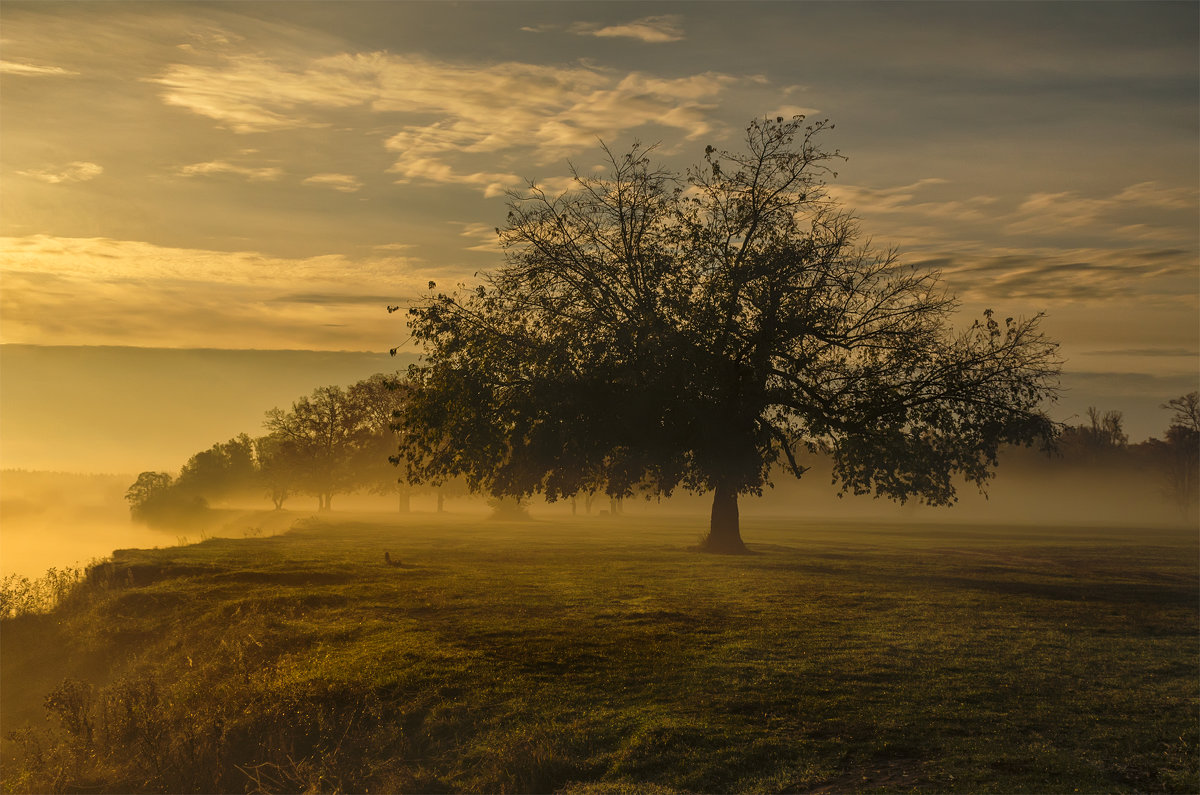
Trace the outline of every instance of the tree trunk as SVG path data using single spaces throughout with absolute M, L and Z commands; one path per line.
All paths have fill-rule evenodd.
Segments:
M 443 492 L 439 491 L 437 493 L 437 513 L 441 513 L 444 512 L 444 502 L 445 498 Z
M 739 514 L 737 500 L 738 495 L 736 490 L 724 484 L 718 484 L 715 490 L 709 532 L 700 547 L 702 551 L 724 554 L 744 554 L 748 552 L 740 536 Z
M 410 499 L 411 501 L 411 494 L 407 491 L 402 491 L 398 493 L 398 507 L 399 513 L 406 514 L 410 512 L 411 508 Z

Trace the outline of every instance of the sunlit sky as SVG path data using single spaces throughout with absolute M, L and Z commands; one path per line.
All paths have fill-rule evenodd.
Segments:
M 1200 5 L 1193 3 L 790 3 L 452 2 L 24 3 L 5 0 L 0 15 L 0 341 L 28 345 L 382 352 L 405 339 L 403 323 L 383 308 L 418 294 L 429 279 L 450 285 L 499 262 L 493 230 L 506 216 L 504 191 L 532 178 L 551 188 L 561 185 L 569 160 L 584 171 L 599 162 L 599 143 L 661 142 L 659 154 L 675 167 L 699 160 L 706 145 L 734 146 L 750 118 L 804 113 L 836 123 L 826 142 L 849 156 L 830 191 L 861 217 L 864 230 L 880 246 L 897 246 L 907 261 L 934 263 L 971 313 L 990 305 L 1004 315 L 1047 313 L 1045 329 L 1062 342 L 1069 390 L 1055 416 L 1069 420 L 1090 404 L 1124 411 L 1134 440 L 1160 432 L 1168 419 L 1157 405 L 1196 386 L 1200 344 L 1198 96 Z M 164 466 L 195 440 L 190 436 L 173 447 L 97 446 L 89 454 L 52 452 L 58 392 L 39 402 L 39 383 L 10 384 L 46 371 L 0 363 L 4 387 L 2 465 L 72 469 Z M 156 366 L 128 360 L 137 374 L 81 365 L 74 386 L 83 396 L 154 376 Z M 260 430 L 217 423 L 211 405 L 189 405 L 183 387 L 177 405 L 195 434 Z M 136 417 L 140 391 L 120 402 Z M 187 380 L 179 368 L 165 368 L 162 377 Z M 274 372 L 266 363 L 256 371 L 265 384 Z

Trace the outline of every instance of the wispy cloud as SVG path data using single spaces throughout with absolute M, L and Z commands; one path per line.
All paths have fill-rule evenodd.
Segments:
M 1184 228 L 1187 240 L 1194 240 L 1194 229 L 1176 223 L 1180 217 L 1200 211 L 1200 194 L 1193 188 L 1169 187 L 1153 181 L 1134 184 L 1108 195 L 1088 196 L 1076 191 L 1038 192 L 1005 200 L 993 195 L 978 195 L 936 200 L 927 197 L 930 191 L 941 188 L 943 193 L 953 193 L 953 186 L 944 178 L 924 178 L 910 184 L 886 187 L 871 187 L 852 185 L 830 185 L 827 193 L 845 207 L 872 221 L 882 220 L 885 227 L 893 216 L 902 216 L 909 237 L 915 240 L 925 233 L 936 233 L 938 221 L 988 222 L 993 229 L 1001 229 L 1014 236 L 1091 236 L 1133 243 L 1176 239 Z M 931 224 L 927 229 L 912 226 L 914 222 Z
M 56 169 L 36 169 L 17 171 L 18 174 L 52 184 L 79 182 L 91 180 L 101 175 L 105 169 L 96 163 L 84 161 L 76 161 Z
M 366 53 L 337 55 L 290 66 L 256 56 L 229 57 L 220 66 L 172 65 L 157 79 L 164 101 L 202 115 L 233 131 L 244 134 L 293 127 L 329 126 L 340 108 L 361 107 L 373 112 L 421 118 L 420 122 L 403 124 L 386 139 L 386 147 L 398 155 L 392 170 L 401 180 L 476 186 L 489 196 L 520 182 L 513 173 L 496 168 L 535 152 L 540 163 L 552 162 L 595 146 L 596 138 L 611 139 L 630 129 L 646 126 L 667 127 L 682 133 L 684 140 L 695 140 L 713 132 L 715 111 L 729 90 L 751 79 L 710 72 L 681 77 L 661 77 L 638 72 L 622 73 L 589 65 L 553 66 L 514 62 L 479 64 L 439 60 L 413 54 Z M 488 164 L 467 165 L 471 158 L 488 155 Z
M 647 43 L 664 43 L 684 40 L 684 36 L 681 15 L 659 15 L 644 17 L 627 23 L 603 26 L 591 23 L 577 23 L 569 28 L 570 32 L 580 35 L 586 35 L 604 38 L 631 38 Z
M 1020 204 L 1007 227 L 1009 232 L 1020 234 L 1056 234 L 1067 228 L 1092 227 L 1102 225 L 1114 230 L 1126 228 L 1137 232 L 1136 225 L 1128 223 L 1132 214 L 1146 211 L 1195 210 L 1197 206 L 1197 190 L 1188 188 L 1169 188 L 1152 181 L 1135 184 L 1107 197 L 1088 197 L 1073 191 L 1033 194 Z
M 971 253 L 949 252 L 926 262 L 939 268 L 952 289 L 965 299 L 979 301 L 1007 298 L 1033 300 L 1043 305 L 1071 301 L 1156 301 L 1166 303 L 1195 304 L 1196 253 L 1177 249 L 1070 249 L 1030 248 Z
M 473 243 L 467 246 L 467 250 L 497 253 L 501 250 L 499 244 L 498 235 L 495 227 L 480 223 L 451 222 L 452 225 L 459 227 L 459 236 L 466 238 Z
M 905 185 L 877 187 L 832 185 L 828 194 L 864 219 L 864 226 L 881 241 L 899 246 L 906 262 L 940 270 L 949 289 L 967 302 L 1016 301 L 1043 309 L 1068 303 L 1115 306 L 1133 301 L 1164 306 L 1195 306 L 1200 259 L 1193 234 L 1198 195 L 1194 189 L 1164 186 L 1153 182 L 1138 183 L 1106 194 L 1088 196 L 1080 192 L 1036 192 L 1023 196 L 955 195 L 955 184 L 932 176 Z M 1014 236 L 1009 244 L 996 240 L 996 229 Z
M 181 166 L 177 172 L 180 176 L 189 177 L 229 174 L 244 177 L 252 181 L 272 181 L 277 180 L 283 175 L 283 171 L 278 167 L 255 167 L 239 165 L 222 160 L 217 160 Z
M 401 175 L 395 182 L 402 184 L 415 181 L 439 184 L 457 184 L 481 188 L 486 198 L 503 195 L 507 189 L 519 183 L 520 179 L 516 174 L 478 171 L 480 172 L 465 173 L 458 171 L 448 163 L 436 157 L 410 157 L 411 149 L 387 171 Z M 396 148 L 389 142 L 388 149 Z
M 378 96 L 378 86 L 372 84 L 369 67 L 353 59 L 319 59 L 306 68 L 288 69 L 258 55 L 239 55 L 226 58 L 223 65 L 215 67 L 180 64 L 170 65 L 163 75 L 149 81 L 163 86 L 162 98 L 167 104 L 181 107 L 210 118 L 239 133 L 309 126 L 327 126 L 322 122 L 314 121 L 294 112 L 298 107 L 345 108 L 363 104 Z
M 56 66 L 47 66 L 10 61 L 0 60 L 0 73 L 25 76 L 70 76 L 77 75 L 80 73 Z
M 403 324 L 386 312 L 386 306 L 423 293 L 428 280 L 445 280 L 446 272 L 412 258 L 388 253 L 358 258 L 336 255 L 301 258 L 272 257 L 249 251 L 228 252 L 164 247 L 143 242 L 93 238 L 63 238 L 40 235 L 21 238 L 0 238 L 4 289 L 0 296 L 0 312 L 4 316 L 3 342 L 184 347 L 245 347 L 249 339 L 257 348 L 376 349 L 404 336 Z
M 362 188 L 362 182 L 356 176 L 337 173 L 320 173 L 304 179 L 303 184 L 330 188 L 341 192 L 350 193 L 356 192 Z
M 582 21 L 566 25 L 554 24 L 546 24 L 522 27 L 521 30 L 533 33 L 557 33 L 563 31 L 576 35 L 604 38 L 631 38 L 647 43 L 664 43 L 684 40 L 685 36 L 683 29 L 683 19 L 681 15 L 670 14 L 643 17 L 626 23 L 607 25 L 601 23 Z
M 940 220 L 978 220 L 986 217 L 985 209 L 998 201 L 994 196 L 983 195 L 944 201 L 918 199 L 918 195 L 930 187 L 946 184 L 947 180 L 939 178 L 925 178 L 907 185 L 878 188 L 850 185 L 833 185 L 828 188 L 828 194 L 846 208 L 869 217 L 882 214 L 910 213 Z
M 1086 356 L 1129 356 L 1144 357 L 1148 356 L 1159 357 L 1187 357 L 1191 358 L 1200 357 L 1200 350 L 1181 348 L 1124 348 L 1120 349 L 1086 351 L 1080 354 Z

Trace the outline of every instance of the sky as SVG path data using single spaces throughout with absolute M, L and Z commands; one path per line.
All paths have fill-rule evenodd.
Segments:
M 1200 4 L 1185 3 L 453 2 L 26 3 L 4 0 L 0 22 L 0 466 L 102 471 L 178 467 L 201 438 L 228 439 L 271 407 L 308 391 L 295 363 L 313 351 L 311 387 L 370 376 L 393 345 L 408 351 L 402 317 L 384 309 L 422 294 L 428 281 L 457 284 L 501 262 L 493 228 L 504 224 L 507 190 L 535 181 L 551 190 L 562 188 L 570 163 L 584 172 L 601 163 L 600 141 L 619 151 L 640 140 L 674 168 L 701 160 L 706 145 L 735 148 L 750 118 L 801 114 L 835 123 L 824 142 L 849 157 L 829 187 L 879 247 L 897 247 L 905 261 L 936 267 L 963 305 L 962 326 L 988 306 L 1004 316 L 1045 312 L 1044 330 L 1063 344 L 1065 393 L 1053 416 L 1078 423 L 1087 405 L 1123 411 L 1133 440 L 1161 433 L 1170 415 L 1158 405 L 1198 386 L 1200 367 L 1200 104 Z M 171 410 L 180 421 L 137 439 L 110 431 Z M 223 388 L 240 401 L 237 413 L 211 395 Z M 196 352 L 231 365 L 195 367 Z

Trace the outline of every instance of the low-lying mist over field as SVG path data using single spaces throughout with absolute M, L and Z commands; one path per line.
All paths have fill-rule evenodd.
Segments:
M 912 502 L 902 505 L 868 496 L 838 496 L 827 469 L 816 462 L 800 481 L 781 471 L 761 497 L 742 497 L 742 516 L 847 523 L 845 532 L 852 536 L 854 520 L 880 520 L 915 524 L 976 522 L 1030 525 L 1096 525 L 1165 526 L 1185 524 L 1190 519 L 1169 497 L 1161 473 L 1152 470 L 1132 471 L 1083 470 L 1053 466 L 1054 460 L 1021 450 L 1018 461 L 1002 464 L 985 497 L 968 484 L 959 487 L 960 503 L 949 507 L 931 507 Z M 214 504 L 212 514 L 203 521 L 153 527 L 131 520 L 125 493 L 134 480 L 134 475 L 54 473 L 8 470 L 0 474 L 0 574 L 40 575 L 48 568 L 86 564 L 119 548 L 151 548 L 198 542 L 205 537 L 248 537 L 285 532 L 295 521 L 318 514 L 315 497 L 298 496 L 289 500 L 284 511 L 272 511 L 269 498 L 249 499 Z M 694 516 L 698 535 L 706 527 L 712 496 L 681 493 L 662 499 L 627 498 L 614 505 L 605 495 L 596 495 L 588 508 L 585 498 L 548 503 L 536 496 L 525 504 L 531 518 L 548 522 L 619 522 L 623 517 Z M 337 496 L 332 515 L 369 514 L 394 521 L 403 519 L 397 497 L 362 493 Z M 459 495 L 444 500 L 443 521 L 477 522 L 488 519 L 493 511 L 481 496 Z M 413 493 L 408 505 L 412 516 L 427 518 L 438 511 L 435 491 Z

